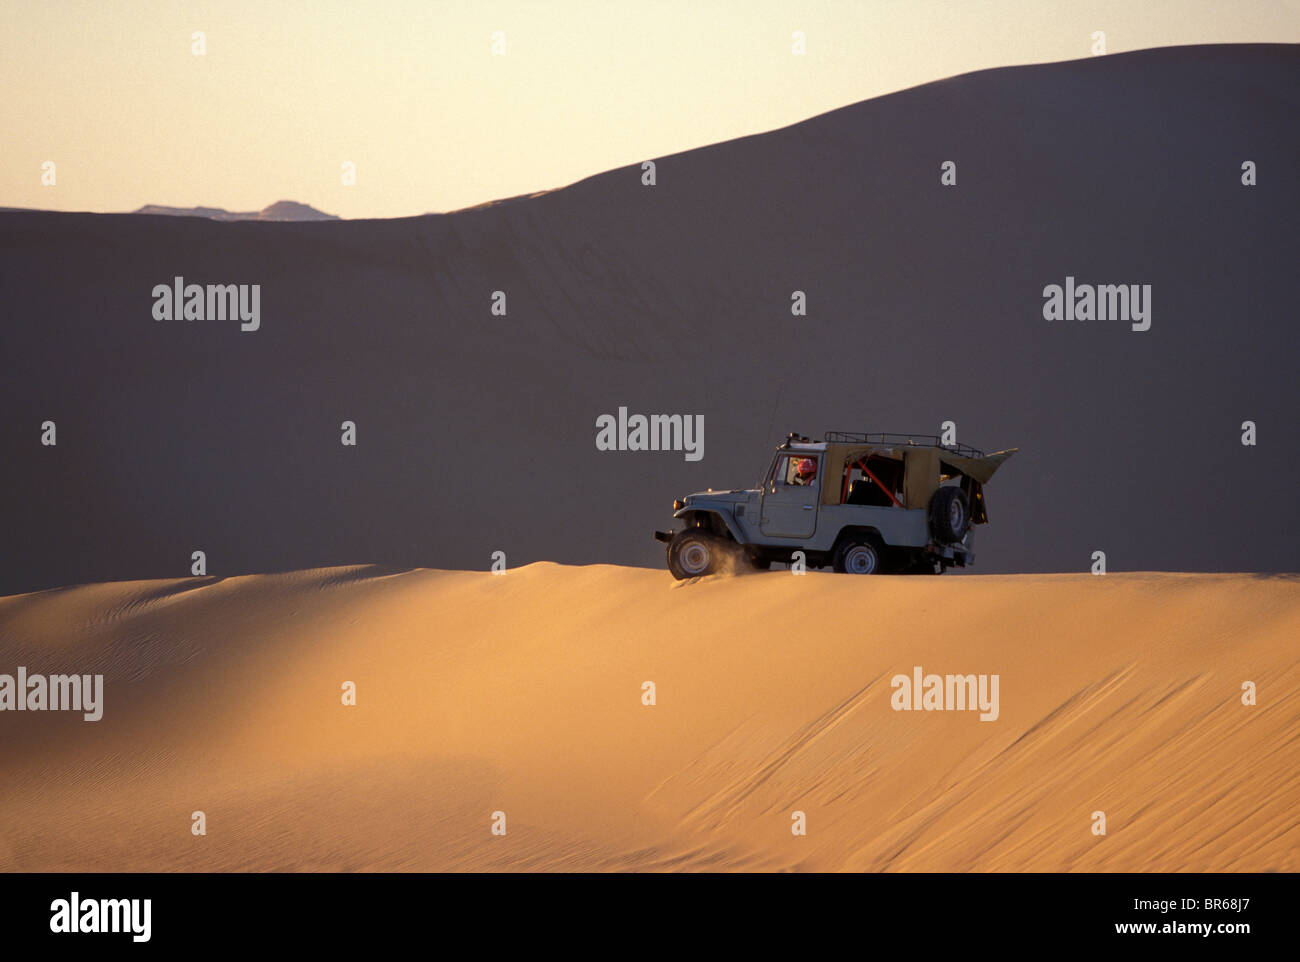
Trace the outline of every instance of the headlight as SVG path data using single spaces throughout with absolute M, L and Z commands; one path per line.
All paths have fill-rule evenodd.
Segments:
M 678 511 L 685 507 L 686 503 L 684 500 L 679 499 L 675 499 L 673 503 L 673 507 L 674 511 Z

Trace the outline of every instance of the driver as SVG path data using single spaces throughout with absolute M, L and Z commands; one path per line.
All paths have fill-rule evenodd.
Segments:
M 801 460 L 797 466 L 794 483 L 800 485 L 811 485 L 815 481 L 816 473 L 816 461 L 810 458 L 806 458 Z

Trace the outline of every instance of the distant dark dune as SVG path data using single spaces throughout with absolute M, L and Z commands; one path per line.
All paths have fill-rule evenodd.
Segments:
M 199 207 L 182 208 L 151 204 L 143 206 L 132 213 L 138 214 L 201 217 L 221 221 L 253 220 L 262 221 L 305 221 L 338 220 L 337 216 L 319 211 L 311 206 L 292 201 L 281 200 L 258 211 L 233 212 L 220 208 Z
M 0 213 L 4 314 L 0 329 L 0 594 L 81 582 L 187 575 L 191 551 L 204 549 L 213 576 L 353 563 L 485 569 L 498 548 L 513 566 L 536 560 L 661 565 L 651 529 L 668 525 L 672 498 L 694 490 L 751 485 L 787 430 L 934 431 L 949 418 L 966 444 L 1021 448 L 988 488 L 991 524 L 979 531 L 977 572 L 1084 570 L 1102 549 L 1111 569 L 1296 571 L 1298 499 L 1295 275 L 1300 48 L 1280 44 L 1172 48 L 970 74 L 849 106 L 792 127 L 656 159 L 658 186 L 644 187 L 636 164 L 515 202 L 409 219 L 289 223 L 35 212 Z M 595 418 L 623 405 L 633 412 L 705 415 L 705 457 L 596 451 Z M 1135 334 L 1124 321 L 1044 321 L 1042 289 L 1070 276 L 1082 283 L 1152 284 L 1152 329 Z M 178 275 L 195 284 L 261 284 L 261 329 L 244 334 L 236 321 L 154 321 L 152 288 Z M 807 291 L 808 317 L 790 316 L 793 290 Z M 357 423 L 358 447 L 339 444 L 341 421 Z M 40 424 L 57 421 L 58 446 L 41 447 Z M 940 163 L 957 162 L 957 187 L 940 186 Z M 1258 423 L 1258 446 L 1240 444 L 1242 421 Z M 489 313 L 494 290 L 507 292 L 508 317 Z M 1258 186 L 1240 184 L 1244 160 L 1258 165 Z

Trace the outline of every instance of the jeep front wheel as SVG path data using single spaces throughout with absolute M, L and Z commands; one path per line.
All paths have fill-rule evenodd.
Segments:
M 674 534 L 668 546 L 667 553 L 668 568 L 675 578 L 681 580 L 708 575 L 718 570 L 722 561 L 722 547 L 717 537 L 695 528 L 688 528 Z
M 833 570 L 839 573 L 860 574 L 876 574 L 882 571 L 882 554 L 878 545 L 871 541 L 863 539 L 851 539 L 842 543 L 835 553 L 833 561 Z

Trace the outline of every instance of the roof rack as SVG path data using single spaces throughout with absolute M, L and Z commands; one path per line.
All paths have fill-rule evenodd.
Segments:
M 939 435 L 844 432 L 826 432 L 824 440 L 828 442 L 937 447 L 963 457 L 985 457 L 985 452 L 972 446 L 961 444 L 943 444 Z

